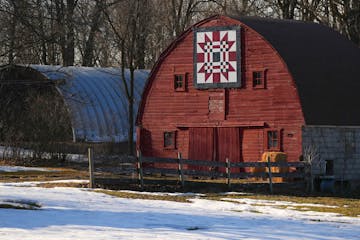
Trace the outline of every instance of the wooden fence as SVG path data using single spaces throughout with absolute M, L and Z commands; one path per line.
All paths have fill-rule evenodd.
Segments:
M 143 190 L 144 186 L 144 175 L 156 174 L 177 176 L 183 188 L 186 183 L 186 177 L 226 178 L 229 190 L 231 187 L 231 180 L 235 179 L 254 178 L 267 178 L 269 182 L 269 189 L 272 194 L 273 190 L 273 178 L 301 179 L 306 180 L 306 168 L 309 166 L 303 162 L 271 162 L 269 157 L 267 162 L 231 162 L 231 159 L 227 158 L 225 162 L 183 159 L 180 152 L 178 154 L 178 158 L 169 158 L 147 157 L 142 156 L 141 152 L 137 152 L 137 157 L 132 158 L 122 159 L 121 163 L 134 164 L 136 167 L 136 172 L 140 186 Z M 89 150 L 89 163 L 90 169 L 94 169 L 91 150 Z M 93 178 L 89 180 L 91 184 L 95 183 Z M 284 172 L 278 171 L 280 169 L 288 169 Z M 246 169 L 246 171 L 239 171 L 239 169 Z M 90 171 L 90 176 L 94 176 L 92 172 Z M 198 170 L 205 168 L 210 170 Z

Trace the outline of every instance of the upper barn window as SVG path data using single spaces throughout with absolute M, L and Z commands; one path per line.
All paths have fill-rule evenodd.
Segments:
M 218 27 L 196 28 L 194 31 L 194 86 L 199 89 L 216 88 L 234 88 L 241 87 L 241 59 L 240 50 L 241 44 L 240 39 L 240 26 L 232 26 L 228 27 Z
M 264 89 L 265 87 L 265 83 L 266 79 L 265 77 L 266 71 L 253 71 L 252 76 L 252 85 L 254 89 Z
M 174 90 L 177 91 L 184 91 L 186 90 L 187 74 L 175 74 L 174 77 Z

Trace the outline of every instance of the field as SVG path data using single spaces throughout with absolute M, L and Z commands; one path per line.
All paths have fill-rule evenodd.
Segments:
M 342 198 L 338 197 L 269 195 L 262 193 L 229 192 L 205 193 L 178 193 L 129 191 L 121 190 L 87 189 L 86 172 L 68 168 L 34 169 L 18 168 L 5 170 L 0 166 L 0 239 L 155 239 L 281 239 L 357 239 L 360 234 L 360 200 L 353 198 Z

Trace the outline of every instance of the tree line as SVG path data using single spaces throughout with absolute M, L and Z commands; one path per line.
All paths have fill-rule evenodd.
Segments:
M 90 66 L 123 66 L 129 68 L 151 68 L 161 53 L 170 43 L 174 39 L 189 26 L 206 17 L 217 14 L 269 17 L 283 19 L 294 19 L 315 22 L 329 26 L 338 31 L 356 44 L 360 46 L 360 0 L 355 0 L 0 0 L 0 64 L 48 64 L 69 66 L 73 65 Z

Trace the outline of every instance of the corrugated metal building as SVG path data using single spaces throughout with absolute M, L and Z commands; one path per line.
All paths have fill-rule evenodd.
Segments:
M 45 65 L 9 66 L 3 66 L 0 70 L 0 77 L 1 81 L 7 81 L 7 84 L 18 81 L 23 81 L 22 84 L 30 84 L 34 81 L 47 82 L 54 85 L 59 94 L 63 97 L 66 106 L 68 110 L 73 132 L 73 141 L 100 142 L 120 142 L 127 141 L 128 131 L 128 105 L 125 88 L 124 84 L 121 79 L 121 70 L 117 68 L 74 67 L 51 66 Z M 141 95 L 149 72 L 146 70 L 135 70 L 135 93 L 134 115 L 136 114 Z M 127 84 L 130 84 L 130 74 L 129 70 L 125 70 L 125 76 Z

